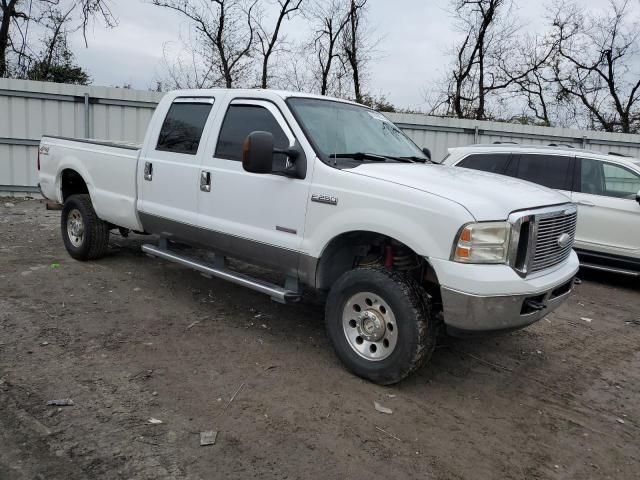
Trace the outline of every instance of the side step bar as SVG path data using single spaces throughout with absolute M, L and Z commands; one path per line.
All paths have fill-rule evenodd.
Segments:
M 611 272 L 612 273 L 630 276 L 636 277 L 640 277 L 640 272 L 638 271 L 628 270 L 619 268 L 603 266 L 602 265 L 580 262 L 580 268 L 591 269 L 601 271 Z
M 161 258 L 193 269 L 206 275 L 222 279 L 251 289 L 269 295 L 271 299 L 280 303 L 294 302 L 300 300 L 300 294 L 296 291 L 278 286 L 223 267 L 214 266 L 209 264 L 174 253 L 167 249 L 148 244 L 142 245 L 142 251 L 151 256 Z

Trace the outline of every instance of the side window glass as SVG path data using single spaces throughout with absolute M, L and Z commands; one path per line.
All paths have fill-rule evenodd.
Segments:
M 242 161 L 242 146 L 247 136 L 254 131 L 264 131 L 272 133 L 274 137 L 274 147 L 280 149 L 287 149 L 289 145 L 289 140 L 273 115 L 265 107 L 253 105 L 231 105 L 227 111 L 220 132 L 215 153 L 215 157 L 231 160 Z M 274 160 L 274 170 L 283 169 L 287 158 L 283 155 L 275 155 Z
M 581 159 L 580 190 L 582 193 L 619 198 L 625 198 L 634 199 L 638 191 L 640 191 L 640 176 L 629 170 L 623 167 L 616 165 L 591 159 Z
M 516 176 L 521 179 L 533 182 L 553 189 L 570 190 L 569 184 L 571 163 L 572 158 L 570 157 L 551 155 L 544 155 L 524 154 L 520 156 Z
M 493 154 L 477 154 L 468 156 L 459 163 L 458 166 L 488 172 L 502 174 L 505 170 L 511 154 L 491 153 Z
M 172 104 L 163 123 L 159 136 L 156 150 L 195 155 L 198 149 L 205 125 L 212 107 L 212 103 L 195 103 L 177 102 Z

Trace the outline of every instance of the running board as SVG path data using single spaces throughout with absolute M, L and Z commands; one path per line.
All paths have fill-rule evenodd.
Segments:
M 618 274 L 631 276 L 636 277 L 640 277 L 640 272 L 636 271 L 604 266 L 596 264 L 581 262 L 579 267 L 583 268 L 609 272 Z
M 294 290 L 281 287 L 277 285 L 237 272 L 233 271 L 222 266 L 220 267 L 207 264 L 201 261 L 183 256 L 163 248 L 148 244 L 142 244 L 142 251 L 151 256 L 161 258 L 184 266 L 200 272 L 205 275 L 222 279 L 251 289 L 266 294 L 270 296 L 272 300 L 282 303 L 294 302 L 300 300 L 300 294 Z

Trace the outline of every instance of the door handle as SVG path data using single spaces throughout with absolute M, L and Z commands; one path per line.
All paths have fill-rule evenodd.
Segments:
M 578 201 L 577 204 L 584 206 L 594 207 L 596 205 L 593 202 L 581 200 L 582 201 Z
M 211 173 L 208 171 L 203 171 L 205 170 L 201 171 L 200 180 L 200 190 L 204 192 L 210 192 L 211 190 Z
M 146 163 L 145 161 L 144 172 L 144 179 L 147 181 L 152 181 L 153 173 L 153 167 L 152 163 L 147 161 Z

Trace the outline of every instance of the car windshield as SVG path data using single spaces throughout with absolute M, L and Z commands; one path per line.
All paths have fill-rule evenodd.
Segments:
M 376 155 L 393 159 L 407 158 L 422 161 L 428 160 L 424 154 L 404 133 L 382 114 L 365 107 L 336 101 L 299 97 L 301 98 L 290 98 L 288 102 L 315 145 L 327 158 L 345 157 L 358 153 L 358 158 L 367 160 L 369 155 Z

